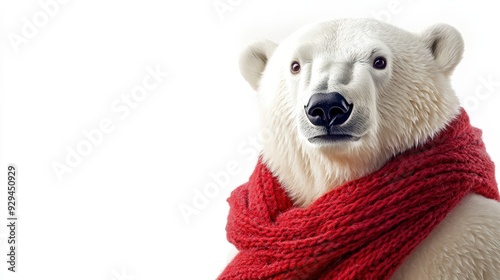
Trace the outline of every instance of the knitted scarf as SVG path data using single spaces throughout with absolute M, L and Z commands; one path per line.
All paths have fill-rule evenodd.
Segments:
M 226 229 L 228 239 L 240 251 L 217 279 L 388 279 L 411 252 L 445 217 L 468 193 L 475 193 L 498 201 L 499 195 L 494 174 L 494 165 L 487 154 L 481 138 L 481 131 L 470 125 L 468 116 L 462 108 L 461 114 L 448 125 L 446 129 L 426 144 L 397 155 L 376 172 L 344 184 L 325 194 L 305 209 L 294 206 L 283 188 L 264 163 L 260 159 L 248 182 L 234 190 L 229 198 L 230 210 Z

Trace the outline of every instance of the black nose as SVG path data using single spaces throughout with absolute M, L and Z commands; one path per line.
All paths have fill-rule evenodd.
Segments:
M 313 94 L 309 100 L 308 104 L 304 107 L 306 115 L 313 125 L 329 127 L 336 125 L 340 125 L 346 122 L 352 112 L 353 104 L 349 104 L 341 94 L 337 92 L 333 92 L 331 93 L 319 93 Z

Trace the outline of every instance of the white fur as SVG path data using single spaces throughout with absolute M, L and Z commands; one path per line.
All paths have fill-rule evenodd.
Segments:
M 243 76 L 257 92 L 263 135 L 267 135 L 263 144 L 263 159 L 297 205 L 305 207 L 326 192 L 346 182 L 366 175 L 378 169 L 390 158 L 396 154 L 423 143 L 440 131 L 459 113 L 459 102 L 450 84 L 449 78 L 462 56 L 464 46 L 460 33 L 451 26 L 441 24 L 433 26 L 419 34 L 410 33 L 388 24 L 368 19 L 343 19 L 333 21 L 311 24 L 294 33 L 278 45 L 270 41 L 260 41 L 251 45 L 241 54 L 240 67 Z M 471 196 L 464 200 L 413 253 L 395 275 L 394 279 L 452 279 L 451 275 L 464 275 L 459 279 L 477 279 L 477 275 L 500 278 L 500 221 L 500 204 L 482 198 Z M 351 103 L 355 104 L 352 115 L 343 126 L 352 128 L 359 140 L 319 144 L 313 144 L 307 139 L 320 132 L 305 118 L 304 107 L 313 93 L 338 91 Z M 373 69 L 372 64 L 376 56 L 384 56 L 388 61 L 386 69 Z M 298 61 L 302 68 L 300 73 L 292 74 L 289 67 L 293 61 Z
M 487 279 L 496 280 L 500 279 L 500 204 L 496 201 L 472 194 L 462 200 L 459 206 L 455 208 L 407 258 L 391 278 L 395 280 L 446 279 Z

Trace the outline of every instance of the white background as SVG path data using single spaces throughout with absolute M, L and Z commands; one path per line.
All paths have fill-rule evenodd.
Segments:
M 500 98 L 499 35 L 500 17 L 493 1 L 421 1 L 415 0 L 349 1 L 239 1 L 235 0 L 179 1 L 124 1 L 70 0 L 63 4 L 43 23 L 43 4 L 51 1 L 1 1 L 1 101 L 1 181 L 4 185 L 7 164 L 14 163 L 18 166 L 18 273 L 6 272 L 6 188 L 1 188 L 0 212 L 2 216 L 0 227 L 1 251 L 0 279 L 115 279 L 214 279 L 225 266 L 230 247 L 225 238 L 225 225 L 228 208 L 226 200 L 231 190 L 248 179 L 258 153 L 257 120 L 253 91 L 240 76 L 237 63 L 239 52 L 245 44 L 259 38 L 268 38 L 278 42 L 300 26 L 310 22 L 342 17 L 377 17 L 410 31 L 418 31 L 437 22 L 450 23 L 462 32 L 466 46 L 464 58 L 452 78 L 455 89 L 469 111 L 473 124 L 483 129 L 487 148 L 494 161 L 500 162 L 500 131 L 498 127 Z M 53 168 L 54 164 L 67 164 L 68 153 L 87 141 L 83 131 L 94 131 L 106 118 L 114 128 L 86 150 L 87 154 L 59 179 Z M 113 104 L 123 106 L 121 96 L 129 97 L 148 75 L 147 67 L 170 73 L 154 90 L 148 91 L 127 116 L 112 109 Z M 18 45 L 12 43 L 12 37 L 21 36 L 26 23 L 23 18 L 41 25 Z M 198 212 L 185 218 L 178 207 L 192 207 Z M 236 171 L 228 175 L 227 164 L 237 166 Z M 214 5 L 230 7 L 226 12 L 215 10 Z M 204 200 L 199 195 L 210 190 L 211 197 Z M 230 179 L 227 184 L 213 178 Z M 485 87 L 483 81 L 489 81 L 491 86 Z

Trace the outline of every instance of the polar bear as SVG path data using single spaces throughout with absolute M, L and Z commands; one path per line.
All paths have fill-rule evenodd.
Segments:
M 343 19 L 311 24 L 295 32 L 278 45 L 268 40 L 256 41 L 243 51 L 240 60 L 240 71 L 247 82 L 256 90 L 262 130 L 265 136 L 261 158 L 297 207 L 307 208 L 323 195 L 346 183 L 377 171 L 396 155 L 425 143 L 445 129 L 460 113 L 460 103 L 450 83 L 450 76 L 462 57 L 464 49 L 463 39 L 457 29 L 445 24 L 437 24 L 420 33 L 411 33 L 386 23 L 370 19 Z M 500 279 L 500 205 L 496 200 L 470 193 L 460 202 L 405 259 L 392 275 L 390 279 Z

